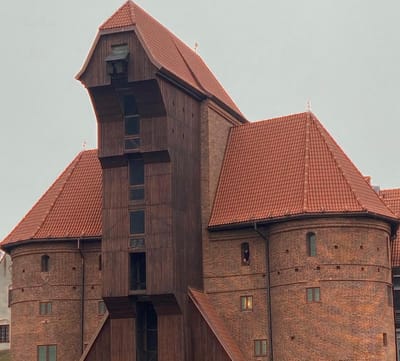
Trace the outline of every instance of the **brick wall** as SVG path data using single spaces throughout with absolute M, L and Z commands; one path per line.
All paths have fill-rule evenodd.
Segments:
M 395 360 L 395 340 L 393 316 L 393 310 L 388 294 L 391 284 L 391 272 L 388 248 L 389 226 L 385 223 L 366 218 L 322 218 L 320 219 L 288 222 L 272 226 L 269 231 L 271 268 L 271 286 L 274 357 L 278 360 L 352 361 L 371 360 Z M 307 251 L 306 234 L 311 231 L 315 233 L 317 254 L 313 257 L 308 256 Z M 308 302 L 306 296 L 306 288 L 318 287 L 320 291 L 320 302 Z M 384 332 L 387 338 L 387 346 L 383 342 Z
M 81 353 L 81 327 L 82 265 L 81 255 L 77 248 L 77 241 L 64 242 L 50 241 L 51 242 L 33 243 L 18 246 L 11 251 L 13 263 L 11 300 L 11 317 L 12 321 L 11 330 L 11 352 L 13 361 L 37 361 L 37 345 L 57 345 L 57 359 L 65 361 L 77 361 Z M 102 318 L 98 314 L 98 303 L 101 294 L 100 285 L 100 273 L 98 269 L 100 249 L 100 241 L 81 242 L 82 251 L 85 259 L 85 294 L 84 315 L 85 319 L 84 336 L 84 343 L 87 343 Z M 45 315 L 39 315 L 39 302 L 52 302 L 52 313 Z M 41 272 L 41 255 L 49 255 L 49 272 Z

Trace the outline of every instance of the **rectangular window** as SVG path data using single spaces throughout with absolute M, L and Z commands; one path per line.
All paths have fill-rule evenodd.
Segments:
M 253 296 L 242 296 L 240 297 L 241 303 L 241 311 L 251 311 L 253 308 Z
M 311 233 L 313 232 L 307 234 L 307 248 L 308 256 L 310 257 L 314 257 L 317 255 L 316 242 L 316 237 L 315 233 Z
M 52 313 L 52 303 L 50 302 L 40 302 L 39 305 L 39 314 L 42 315 L 48 315 Z
M 312 288 L 307 288 L 306 290 L 306 294 L 307 302 L 320 302 L 320 289 L 319 287 L 316 287 Z
M 137 158 L 129 160 L 129 182 L 130 186 L 129 193 L 129 200 L 133 201 L 144 200 L 144 163 L 143 158 Z
M 383 346 L 387 346 L 388 345 L 387 334 L 388 333 L 383 333 Z
M 241 244 L 241 262 L 243 266 L 247 266 L 250 265 L 250 252 L 249 243 L 247 242 L 245 242 Z
M 130 237 L 129 248 L 136 249 L 144 248 L 145 244 L 145 242 L 144 238 L 140 238 L 132 237 L 131 239 Z
M 130 290 L 146 290 L 146 260 L 145 253 L 130 253 Z
M 9 343 L 9 325 L 0 325 L 0 343 Z
M 56 361 L 57 359 L 56 353 L 57 354 L 56 350 L 57 346 L 55 345 L 41 345 L 37 347 L 38 359 L 38 361 Z
M 255 340 L 254 343 L 254 355 L 257 356 L 266 356 L 267 354 L 267 340 L 263 339 L 264 340 Z
M 137 305 L 136 332 L 137 332 L 136 339 L 137 346 L 136 351 L 137 349 L 136 361 L 157 361 L 158 357 L 157 353 L 158 343 L 158 326 L 157 315 L 152 304 L 147 302 L 138 302 Z
M 130 212 L 130 233 L 131 235 L 136 234 L 144 234 L 145 232 L 145 215 L 143 210 L 138 210 L 140 211 L 134 211 Z
M 135 98 L 133 95 L 126 95 L 123 100 L 124 104 L 124 121 L 125 143 L 125 150 L 134 150 L 140 148 L 140 118 Z

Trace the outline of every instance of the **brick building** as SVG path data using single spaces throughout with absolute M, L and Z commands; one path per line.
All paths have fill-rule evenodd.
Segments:
M 65 361 L 145 361 L 216 361 L 273 360 L 277 361 L 396 360 L 396 342 L 392 287 L 392 262 L 398 262 L 396 234 L 399 222 L 395 205 L 400 195 L 391 190 L 377 194 L 314 115 L 309 112 L 249 123 L 200 57 L 137 5 L 129 0 L 102 25 L 78 78 L 89 92 L 98 123 L 98 149 L 80 153 L 2 243 L 2 248 L 11 255 L 13 263 L 11 299 L 12 325 L 12 355 L 14 360 Z
M 11 261 L 9 256 L 4 253 L 5 252 L 0 251 L 0 351 L 8 350 L 10 346 L 10 310 L 8 304 L 8 290 L 11 283 Z

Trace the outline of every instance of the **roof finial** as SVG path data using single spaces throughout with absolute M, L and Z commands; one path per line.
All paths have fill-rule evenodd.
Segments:
M 85 150 L 86 148 L 87 143 L 85 139 L 82 144 L 82 150 Z
M 311 101 L 309 98 L 307 101 L 306 110 L 307 112 L 311 112 Z
M 194 50 L 197 54 L 197 52 L 199 45 L 197 41 L 196 41 L 194 45 Z

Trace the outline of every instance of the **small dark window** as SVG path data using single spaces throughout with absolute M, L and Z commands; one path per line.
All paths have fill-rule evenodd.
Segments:
M 43 255 L 41 258 L 41 272 L 49 272 L 50 258 L 48 255 Z
M 242 296 L 240 297 L 241 303 L 241 311 L 251 311 L 253 308 L 253 296 Z
M 9 325 L 0 325 L 0 343 L 9 343 Z
M 241 259 L 242 265 L 250 265 L 250 252 L 249 243 L 246 242 L 241 244 Z
M 39 305 L 39 314 L 42 315 L 48 315 L 52 313 L 52 303 L 50 302 L 40 302 Z
M 316 287 L 312 288 L 307 288 L 306 291 L 306 296 L 307 302 L 320 302 L 320 289 L 319 287 Z
M 133 150 L 139 148 L 140 144 L 140 117 L 135 98 L 133 95 L 125 95 L 123 99 L 124 113 L 124 121 L 125 143 L 125 150 Z
M 308 256 L 313 257 L 314 257 L 317 255 L 316 242 L 316 237 L 315 233 L 309 232 L 311 233 L 307 233 L 306 240 L 307 238 L 307 250 Z
M 104 301 L 99 301 L 98 304 L 98 314 L 100 315 L 104 315 L 106 312 L 106 306 Z
M 388 333 L 383 333 L 382 337 L 383 335 L 383 346 L 387 346 L 388 345 L 387 334 Z
M 55 345 L 41 345 L 37 347 L 38 359 L 38 361 L 57 361 L 57 346 Z
M 98 259 L 98 270 L 101 271 L 102 269 L 102 256 L 103 255 L 99 254 Z
M 146 260 L 145 253 L 130 253 L 130 290 L 146 290 Z
M 254 355 L 257 356 L 266 356 L 267 354 L 267 340 L 263 339 L 264 340 L 255 340 L 254 343 Z
M 143 210 L 138 210 L 140 211 L 134 211 L 130 212 L 130 234 L 144 234 L 145 232 L 145 215 Z

